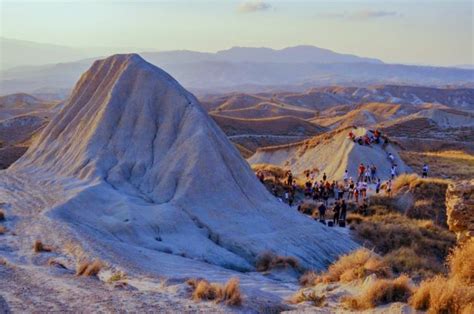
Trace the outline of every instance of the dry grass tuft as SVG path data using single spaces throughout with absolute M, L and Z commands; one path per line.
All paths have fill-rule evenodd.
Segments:
M 98 260 L 94 260 L 93 262 L 84 261 L 78 264 L 76 270 L 76 276 L 97 276 L 97 275 L 103 267 L 104 266 L 102 262 Z
M 3 226 L 0 226 L 0 235 L 2 235 L 6 233 L 7 232 L 7 228 Z
M 284 268 L 291 267 L 299 271 L 299 263 L 297 259 L 293 257 L 287 256 L 279 256 L 269 251 L 265 251 L 257 256 L 256 267 L 257 271 L 262 272 L 268 271 L 272 269 L 279 268 Z
M 5 214 L 1 209 L 0 211 L 0 221 L 4 221 L 5 219 Z
M 410 303 L 415 309 L 420 310 L 428 311 L 428 313 L 472 313 L 474 301 L 474 289 L 472 285 L 470 286 L 454 278 L 448 278 L 441 276 L 438 276 L 422 282 L 410 300 Z
M 289 303 L 294 304 L 298 304 L 304 302 L 312 302 L 313 306 L 319 307 L 323 306 L 326 299 L 326 295 L 320 295 L 322 296 L 317 295 L 315 291 L 313 290 L 309 291 L 301 290 L 299 291 L 293 295 L 289 301 Z
M 314 285 L 318 279 L 319 275 L 316 272 L 312 271 L 307 271 L 299 278 L 299 282 L 301 286 L 306 287 Z
M 343 303 L 353 310 L 363 310 L 375 307 L 381 305 L 394 302 L 407 302 L 412 293 L 412 290 L 409 283 L 409 278 L 403 275 L 395 279 L 380 279 L 375 281 L 357 297 L 349 297 L 343 298 Z
M 474 238 L 455 248 L 447 259 L 450 269 L 449 277 L 439 276 L 435 277 L 422 282 L 410 300 L 410 304 L 417 310 L 426 310 L 430 313 L 473 313 L 474 309 Z
M 33 247 L 33 251 L 36 253 L 45 252 L 51 252 L 52 250 L 52 248 L 43 244 L 40 240 L 36 240 L 34 243 Z
M 114 273 L 113 273 L 107 281 L 110 283 L 118 281 L 124 280 L 128 277 L 126 275 L 123 271 L 119 271 Z
M 49 259 L 47 263 L 48 266 L 60 268 L 64 269 L 68 269 L 67 268 L 65 265 L 58 261 L 54 259 Z
M 390 269 L 383 259 L 371 251 L 363 248 L 341 257 L 335 262 L 329 266 L 328 271 L 317 276 L 313 274 L 307 274 L 299 280 L 307 285 L 313 285 L 319 283 L 342 282 L 350 282 L 358 279 L 362 279 L 374 273 L 378 278 L 385 278 L 391 276 Z
M 448 259 L 451 275 L 457 279 L 467 284 L 474 285 L 474 238 L 471 239 L 455 248 L 452 252 Z
M 210 283 L 206 280 L 191 279 L 187 281 L 188 285 L 193 289 L 192 298 L 193 300 L 198 301 L 204 300 L 207 301 L 214 301 L 217 303 L 223 303 L 230 306 L 240 306 L 242 302 L 242 296 L 240 291 L 239 282 L 239 278 L 230 278 L 225 285 L 223 285 L 216 283 Z

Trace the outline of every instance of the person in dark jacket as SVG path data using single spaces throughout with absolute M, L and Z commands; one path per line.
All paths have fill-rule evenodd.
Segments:
M 334 211 L 333 222 L 335 226 L 338 223 L 340 214 L 340 210 L 341 208 L 339 202 L 336 202 L 333 210 Z
M 347 209 L 347 205 L 344 200 L 341 201 L 340 210 L 340 215 L 339 219 L 342 220 L 346 221 Z
M 325 220 L 326 205 L 325 207 L 324 203 L 320 203 L 322 204 L 318 207 L 319 215 L 319 219 L 322 220 L 320 221 Z

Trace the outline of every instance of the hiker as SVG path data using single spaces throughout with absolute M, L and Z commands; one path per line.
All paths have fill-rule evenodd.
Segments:
M 427 164 L 425 163 L 422 169 L 422 178 L 426 178 L 428 175 L 428 171 L 429 169 Z
M 387 184 L 386 185 L 386 194 L 390 197 L 391 197 L 392 187 L 392 180 L 388 180 Z
M 277 193 L 277 189 L 275 185 L 273 183 L 271 190 L 273 195 L 276 197 L 278 196 Z
M 291 171 L 290 169 L 287 173 L 287 185 L 290 186 L 291 186 L 291 185 L 293 181 L 293 176 Z
M 354 189 L 354 194 L 355 202 L 358 203 L 359 201 L 359 189 L 357 188 Z
M 313 183 L 315 179 L 315 175 L 314 170 L 311 170 L 310 175 L 310 179 Z
M 368 186 L 367 182 L 361 182 L 361 188 L 360 186 L 361 196 L 362 198 L 366 198 Z
M 376 194 L 378 194 L 380 190 L 381 186 L 381 182 L 380 177 L 377 181 L 376 187 L 375 191 L 376 189 Z
M 284 198 L 287 203 L 289 203 L 289 199 L 290 197 L 289 192 L 287 189 L 284 194 Z
M 358 170 L 358 178 L 357 180 L 358 182 L 363 180 L 363 178 L 365 171 L 365 165 L 364 167 L 363 163 L 360 163 Z
M 335 224 L 339 221 L 340 211 L 340 205 L 338 201 L 335 204 L 333 211 L 334 211 L 333 222 L 334 225 L 337 225 Z
M 393 166 L 395 159 L 392 153 L 389 153 L 388 156 L 388 158 L 392 164 Z
M 349 176 L 348 174 L 348 170 L 346 169 L 343 176 L 343 180 L 345 184 L 347 184 Z
M 355 185 L 353 180 L 354 179 L 350 178 L 350 182 L 348 192 L 349 192 L 348 195 L 348 200 L 351 200 L 353 198 L 354 194 L 354 189 Z
M 341 206 L 341 210 L 339 219 L 345 221 L 346 219 L 347 209 L 347 205 L 343 199 L 341 202 L 340 208 Z
M 326 207 L 324 203 L 320 203 L 322 204 L 318 207 L 319 215 L 319 220 L 324 222 L 325 218 Z
M 352 140 L 353 141 L 355 141 L 355 134 L 351 131 L 353 130 L 351 130 L 348 135 L 348 138 Z
M 366 166 L 365 176 L 365 180 L 363 181 L 368 182 L 370 183 L 371 181 L 371 171 L 369 165 Z
M 323 201 L 326 206 L 328 205 L 329 193 L 328 189 L 326 188 L 324 188 L 324 190 L 322 194 Z
M 293 180 L 293 182 L 292 187 L 291 185 L 293 195 L 294 195 L 297 189 L 297 185 L 296 180 Z
M 323 174 L 322 180 L 325 182 L 327 178 L 327 176 L 325 172 Z
M 393 179 L 394 179 L 396 175 L 396 165 L 393 165 L 391 168 L 390 172 L 392 180 Z
M 294 197 L 291 193 L 288 200 L 289 207 L 290 206 L 291 207 L 294 201 Z
M 307 182 L 306 180 L 305 187 L 305 197 L 310 197 L 312 193 L 312 192 L 311 188 L 312 184 L 310 180 L 308 180 Z
M 371 181 L 374 182 L 376 181 L 376 171 L 377 169 L 375 165 L 373 163 L 371 167 L 370 166 L 370 171 Z

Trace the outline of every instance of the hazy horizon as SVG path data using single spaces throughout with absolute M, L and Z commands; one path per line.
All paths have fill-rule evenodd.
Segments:
M 379 59 L 388 63 L 393 63 L 449 66 L 473 64 L 473 10 L 471 1 L 393 1 L 385 4 L 375 1 L 202 1 L 141 1 L 137 2 L 108 0 L 93 1 L 7 1 L 1 0 L 1 37 L 86 49 L 95 48 L 124 48 L 138 52 L 149 51 L 188 50 L 206 52 L 214 52 L 235 47 L 264 47 L 276 49 L 301 45 L 310 45 L 342 53 Z

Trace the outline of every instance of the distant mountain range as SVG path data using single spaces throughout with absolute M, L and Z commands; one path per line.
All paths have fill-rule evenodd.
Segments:
M 474 69 L 385 64 L 381 60 L 338 53 L 312 46 L 297 46 L 281 49 L 237 47 L 213 53 L 198 52 L 185 50 L 139 53 L 143 58 L 168 72 L 189 89 L 199 94 L 236 91 L 255 92 L 259 91 L 286 90 L 301 91 L 311 87 L 336 85 L 353 86 L 366 86 L 376 84 L 402 84 L 432 86 L 454 85 L 468 87 L 474 86 Z M 12 40 L 2 38 L 2 68 L 16 66 L 0 72 L 0 95 L 25 92 L 48 98 L 61 98 L 68 95 L 78 77 L 91 65 L 93 61 L 102 57 L 91 56 L 91 51 L 84 52 L 72 48 Z M 76 61 L 67 62 L 68 58 Z

